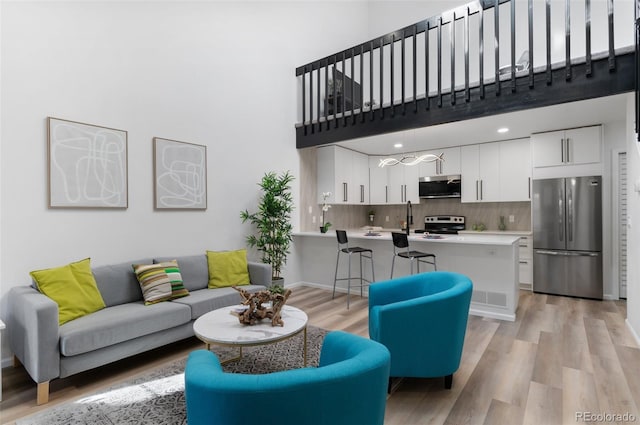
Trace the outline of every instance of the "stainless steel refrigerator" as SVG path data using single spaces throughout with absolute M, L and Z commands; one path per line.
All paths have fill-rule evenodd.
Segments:
M 603 295 L 602 222 L 602 185 L 600 176 L 533 180 L 532 203 L 534 270 L 533 290 L 537 292 L 598 299 L 602 299 Z

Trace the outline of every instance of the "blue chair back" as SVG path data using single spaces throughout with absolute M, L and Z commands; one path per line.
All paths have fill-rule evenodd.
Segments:
M 188 425 L 221 424 L 245 424 L 265 419 L 267 423 L 289 424 L 293 425 L 306 424 L 348 425 L 357 424 L 383 424 L 390 365 L 390 352 L 381 344 L 359 336 L 339 331 L 329 332 L 324 339 L 318 368 L 297 369 L 260 375 L 224 373 L 218 359 L 213 353 L 201 349 L 189 355 L 185 371 L 185 394 Z

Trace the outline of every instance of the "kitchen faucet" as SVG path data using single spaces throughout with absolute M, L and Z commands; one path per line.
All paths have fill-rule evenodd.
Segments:
M 408 201 L 407 204 L 406 212 L 407 216 L 406 221 L 406 234 L 409 235 L 410 233 L 410 227 L 413 223 L 412 206 L 411 201 Z

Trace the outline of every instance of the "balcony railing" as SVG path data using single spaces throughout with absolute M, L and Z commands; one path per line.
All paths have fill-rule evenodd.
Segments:
M 614 0 L 585 0 L 578 2 L 567 0 L 483 0 L 473 2 L 296 68 L 300 89 L 300 108 L 297 129 L 298 148 L 383 132 L 453 121 L 512 110 L 620 93 L 635 89 L 634 29 L 632 3 L 621 1 L 614 4 Z M 557 87 L 573 83 L 572 89 Z

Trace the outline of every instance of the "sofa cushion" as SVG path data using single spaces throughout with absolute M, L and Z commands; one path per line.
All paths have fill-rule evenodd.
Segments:
M 188 306 L 171 302 L 165 302 L 147 306 L 141 301 L 109 307 L 67 323 L 59 328 L 60 336 L 60 353 L 65 356 L 71 356 L 89 352 L 187 323 L 191 320 L 191 312 Z
M 185 287 L 188 291 L 190 291 L 207 288 L 209 276 L 208 271 L 207 257 L 203 254 L 199 255 L 171 257 L 160 257 L 154 259 L 154 263 L 158 263 L 176 260 L 180 269 L 181 276 Z
M 189 291 L 185 288 L 181 274 L 181 271 L 176 259 L 171 261 L 156 263 L 162 266 L 170 281 L 171 285 L 172 299 L 180 298 L 189 295 Z
M 161 264 L 134 264 L 133 269 L 140 285 L 146 306 L 164 301 L 170 300 L 172 296 L 172 289 L 171 282 L 168 275 L 165 271 L 165 267 Z
M 143 259 L 135 261 L 96 267 L 92 270 L 101 294 L 107 307 L 142 300 L 142 293 L 136 276 L 132 268 L 132 264 L 148 264 L 152 263 L 152 259 Z
M 67 265 L 43 270 L 33 271 L 30 274 L 36 283 L 39 291 L 46 295 L 58 304 L 58 319 L 60 325 L 104 308 L 105 304 L 97 287 L 95 279 L 91 272 L 90 259 L 89 258 Z
M 241 304 L 242 298 L 236 289 L 229 287 L 224 288 L 210 289 L 203 289 L 190 292 L 190 296 L 174 300 L 170 303 L 175 304 L 185 304 L 191 308 L 191 318 L 196 319 L 202 315 L 215 309 L 233 305 Z M 246 285 L 241 288 L 251 293 L 266 289 L 266 287 L 258 285 Z
M 241 285 L 246 285 L 250 283 L 246 253 L 246 249 L 231 251 L 207 251 L 207 256 L 209 276 L 208 288 L 217 288 Z

